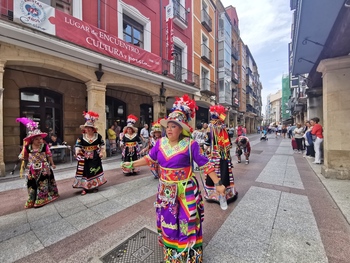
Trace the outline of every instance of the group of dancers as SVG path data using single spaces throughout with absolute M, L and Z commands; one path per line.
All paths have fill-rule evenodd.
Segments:
M 123 148 L 121 169 L 125 175 L 134 175 L 138 173 L 140 166 L 149 166 L 155 178 L 159 180 L 158 192 L 155 204 L 157 219 L 157 228 L 159 235 L 159 243 L 163 248 L 165 262 L 202 262 L 202 222 L 204 218 L 204 206 L 199 184 L 193 167 L 194 161 L 199 168 L 199 172 L 204 188 L 204 197 L 207 201 L 218 202 L 220 198 L 225 198 L 229 202 L 234 201 L 237 197 L 232 170 L 233 166 L 230 154 L 231 143 L 225 124 L 226 108 L 220 105 L 211 106 L 209 110 L 211 118 L 203 148 L 192 138 L 191 134 L 193 130 L 188 122 L 194 117 L 197 107 L 195 101 L 185 94 L 182 98 L 177 98 L 168 117 L 153 123 L 149 144 L 142 150 L 146 155 L 141 158 L 141 141 L 135 124 L 137 120 L 136 116 L 129 115 L 121 136 L 120 141 Z M 19 119 L 29 130 L 20 158 L 28 161 L 26 175 L 29 196 L 24 208 L 39 207 L 51 202 L 59 197 L 57 186 L 52 170 L 55 166 L 48 146 L 44 143 L 43 139 L 47 134 L 40 131 L 36 123 L 32 121 L 25 123 Z M 73 187 L 82 189 L 81 195 L 91 192 L 96 192 L 100 186 L 106 183 L 101 160 L 103 156 L 105 143 L 94 124 L 99 115 L 91 111 L 84 112 L 85 124 L 81 126 L 83 133 L 77 140 L 75 146 L 75 152 L 78 162 Z M 250 154 L 247 150 L 247 138 L 241 136 L 236 139 L 237 151 L 242 150 L 248 159 Z

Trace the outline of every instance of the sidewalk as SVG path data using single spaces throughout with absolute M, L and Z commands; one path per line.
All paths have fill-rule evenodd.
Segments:
M 251 135 L 252 155 L 250 164 L 235 165 L 235 180 L 239 193 L 238 200 L 229 206 L 228 210 L 222 211 L 218 205 L 206 203 L 206 214 L 204 224 L 205 235 L 204 252 L 204 263 L 221 262 L 225 263 L 238 262 L 244 263 L 259 262 L 305 262 L 309 263 L 346 262 L 332 259 L 338 257 L 347 258 L 350 211 L 349 206 L 349 197 L 350 181 L 342 181 L 326 179 L 320 174 L 321 166 L 313 164 L 299 154 L 294 154 L 291 148 L 289 139 L 272 138 L 267 142 L 260 142 L 260 135 Z M 143 227 L 155 231 L 153 202 L 158 182 L 146 173 L 135 177 L 125 177 L 115 174 L 120 162 L 120 156 L 116 156 L 103 161 L 103 165 L 109 183 L 97 193 L 83 196 L 72 192 L 71 183 L 75 170 L 75 165 L 65 164 L 58 166 L 55 172 L 56 180 L 60 181 L 60 193 L 62 198 L 42 208 L 25 210 L 0 216 L 0 262 L 46 262 L 50 263 L 87 262 L 101 262 L 101 257 Z M 0 180 L 0 194 L 14 193 L 24 186 L 24 180 Z M 347 221 L 346 225 L 341 225 L 342 220 L 337 212 L 337 207 L 331 207 L 337 205 Z M 326 195 L 327 190 L 336 204 Z M 116 260 L 112 262 L 132 262 Z M 144 260 L 134 262 L 154 262 Z M 340 246 L 338 252 L 334 245 Z

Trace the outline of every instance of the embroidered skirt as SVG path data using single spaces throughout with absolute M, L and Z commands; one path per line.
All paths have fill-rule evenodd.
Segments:
M 202 197 L 199 189 L 199 185 L 190 167 L 179 169 L 167 169 L 160 167 L 160 177 L 157 198 L 155 203 L 157 219 L 157 229 L 160 236 L 160 242 L 164 247 L 164 258 L 165 262 L 186 262 L 188 256 L 198 260 L 189 262 L 202 262 L 202 222 L 204 219 L 204 209 Z

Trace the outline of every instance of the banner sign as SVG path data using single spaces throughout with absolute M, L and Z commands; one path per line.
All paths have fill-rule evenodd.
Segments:
M 174 54 L 175 50 L 174 43 L 174 38 L 173 19 L 173 4 L 172 0 L 169 0 L 169 5 L 166 6 L 166 44 L 168 56 L 168 60 L 170 61 L 174 59 Z
M 58 37 L 62 39 L 97 52 L 145 69 L 161 74 L 161 57 L 155 54 L 146 51 L 121 39 L 87 23 L 41 2 L 36 0 L 14 0 L 14 21 L 18 23 Z

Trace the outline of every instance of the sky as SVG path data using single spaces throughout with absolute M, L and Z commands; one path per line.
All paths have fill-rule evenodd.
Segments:
M 239 23 L 240 35 L 243 41 L 249 48 L 257 65 L 263 88 L 262 93 L 262 101 L 263 105 L 262 112 L 265 116 L 265 107 L 267 103 L 267 95 L 276 93 L 282 86 L 282 74 L 288 74 L 288 44 L 291 40 L 291 34 L 292 12 L 290 9 L 289 1 L 285 0 L 220 0 L 225 7 L 231 5 L 235 7 L 238 15 Z

